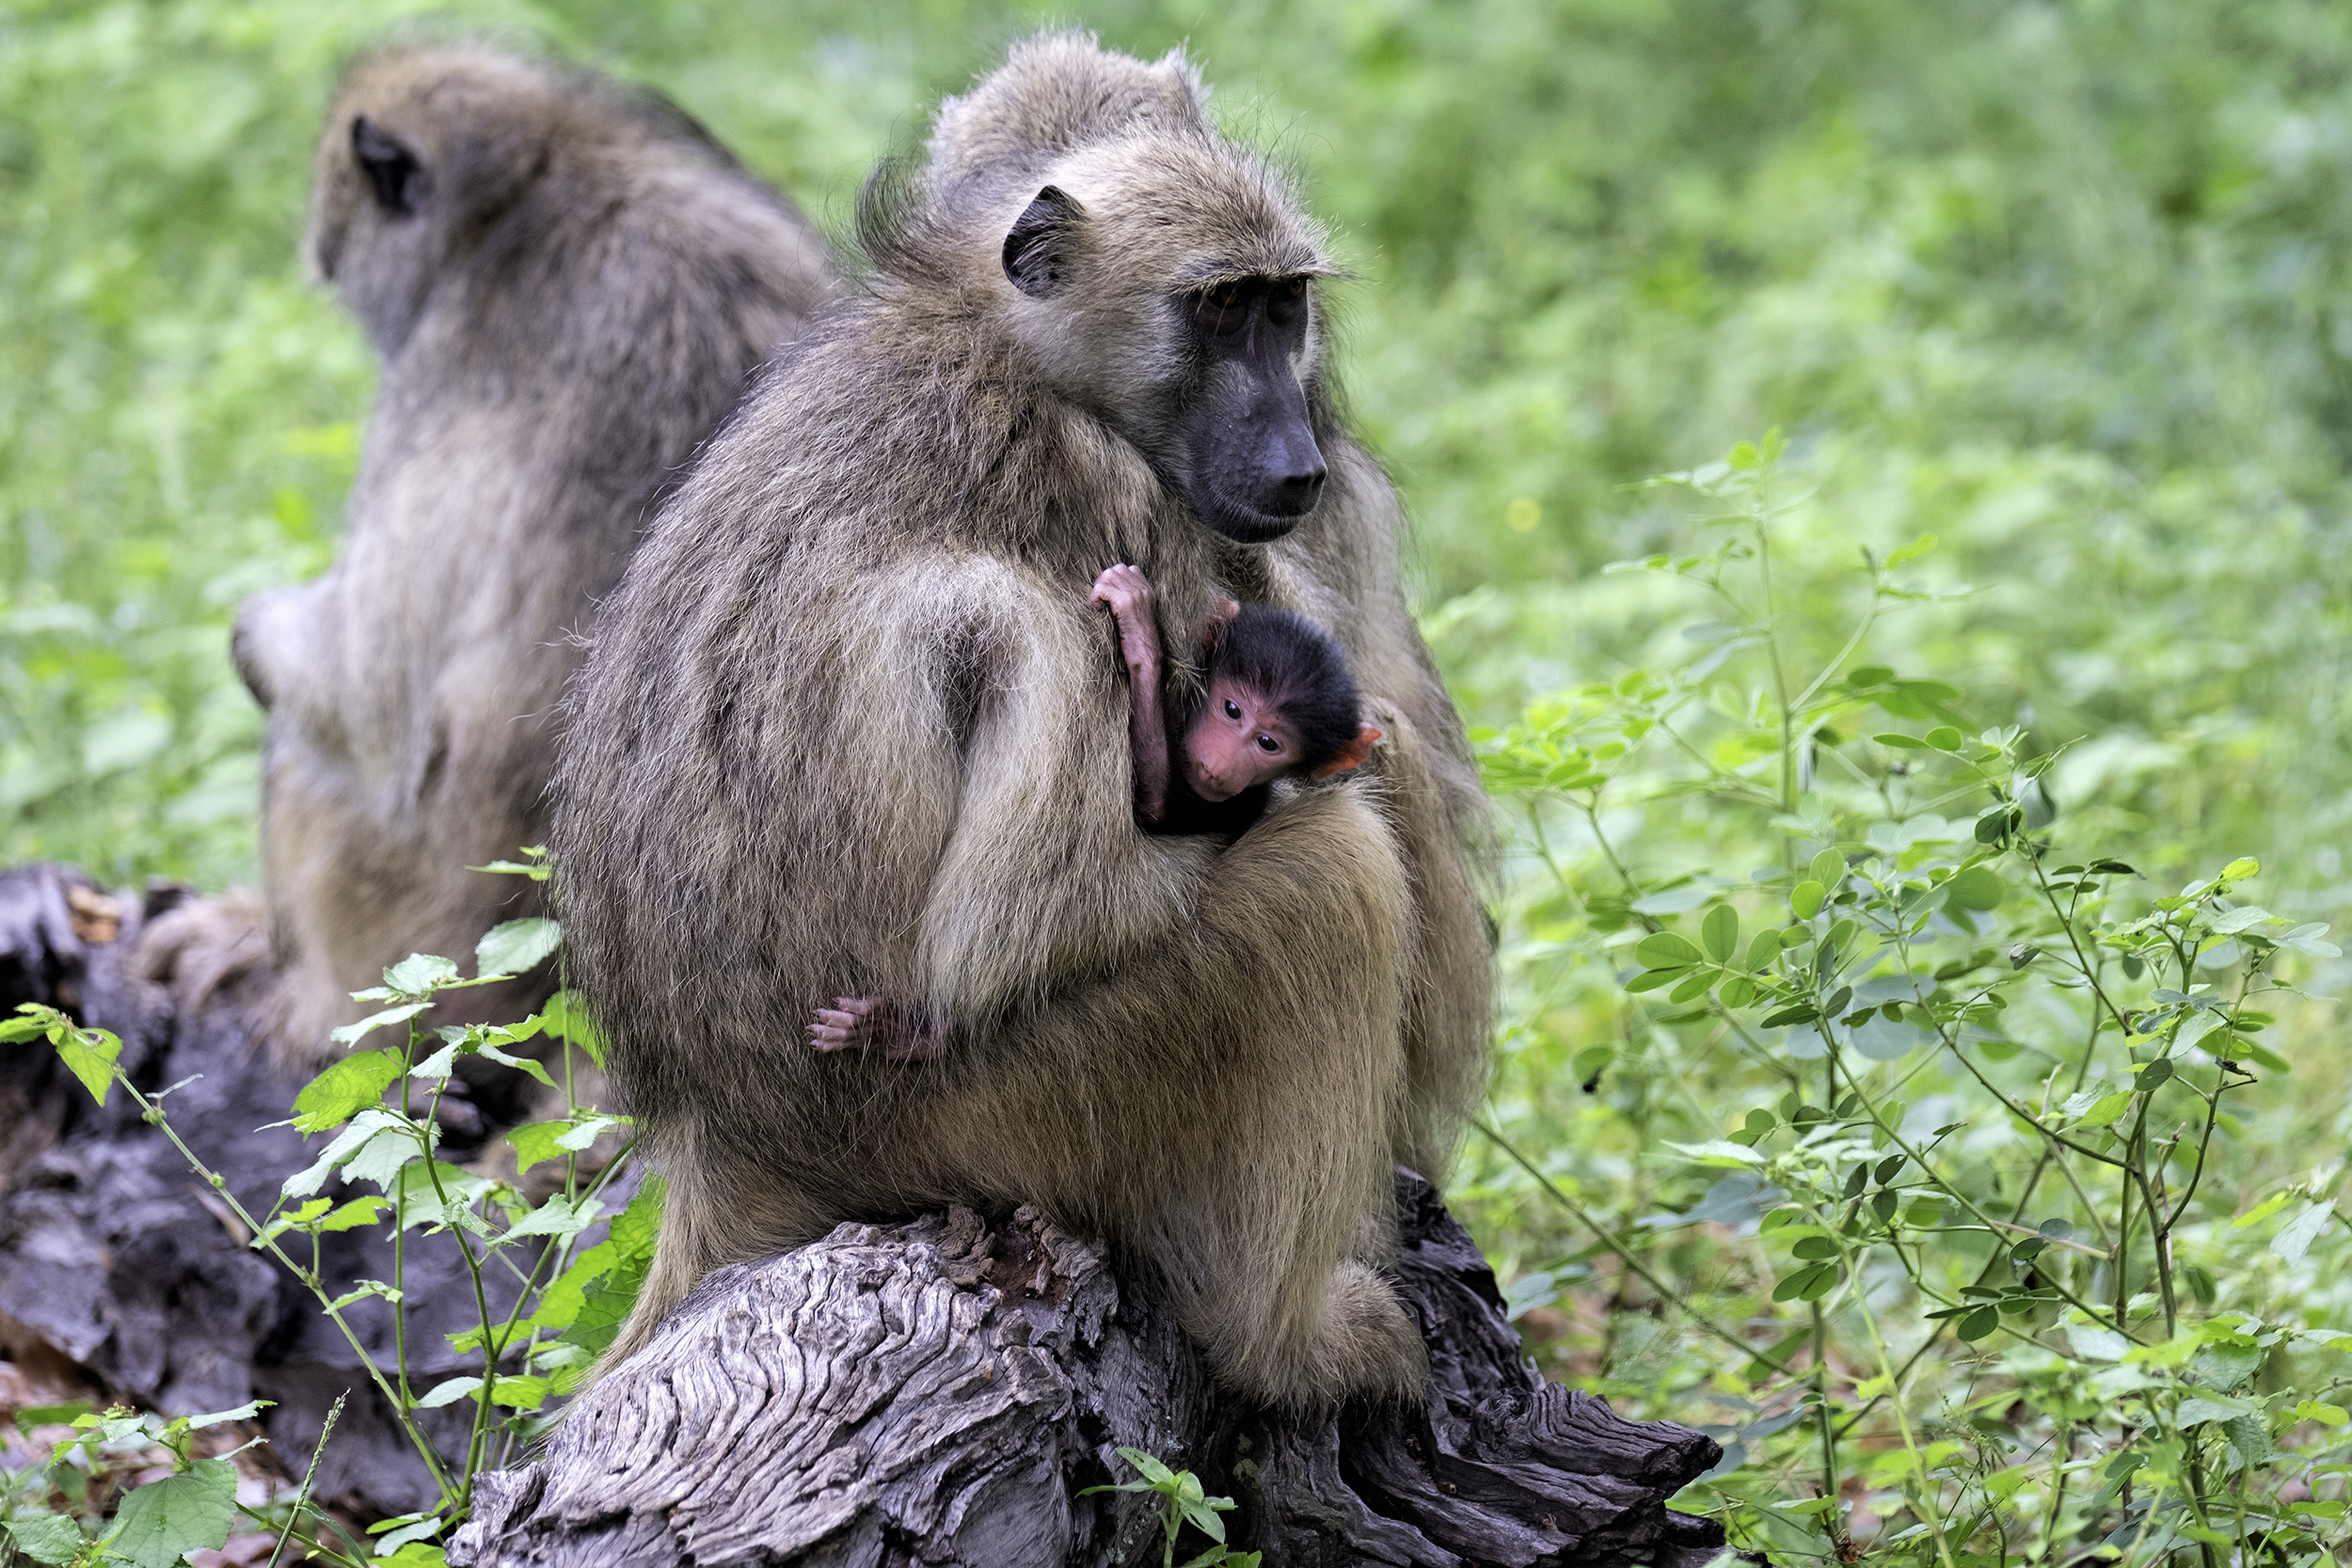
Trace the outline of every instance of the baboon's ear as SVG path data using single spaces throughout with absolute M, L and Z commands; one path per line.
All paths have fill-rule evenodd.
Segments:
M 1068 281 L 1071 270 L 1069 242 L 1085 215 L 1082 206 L 1057 186 L 1045 186 L 1013 224 L 1004 243 L 1001 261 L 1008 278 L 1024 293 L 1035 298 L 1051 297 Z
M 1362 724 L 1354 739 L 1334 758 L 1312 771 L 1311 777 L 1323 778 L 1352 770 L 1359 767 L 1369 758 L 1374 745 L 1383 737 L 1383 731 L 1370 724 Z
M 377 203 L 389 216 L 402 217 L 413 214 L 425 187 L 423 164 L 410 148 L 360 115 L 352 121 L 351 139 L 355 157 L 371 183 Z

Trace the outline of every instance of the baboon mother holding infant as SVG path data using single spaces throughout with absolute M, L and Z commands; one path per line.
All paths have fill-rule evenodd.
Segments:
M 1396 497 L 1333 410 L 1317 281 L 1333 271 L 1323 239 L 1274 168 L 1211 128 L 1200 81 L 1179 55 L 1151 65 L 1047 34 L 937 114 L 923 169 L 870 188 L 858 233 L 872 268 L 862 295 L 820 315 L 665 510 L 604 613 L 573 702 L 575 742 L 559 767 L 554 840 L 575 966 L 601 1009 L 611 1061 L 671 1181 L 655 1273 L 613 1355 L 631 1354 L 708 1270 L 817 1237 L 843 1219 L 893 1217 L 944 1202 L 1029 1203 L 1154 1265 L 1221 1379 L 1272 1401 L 1311 1405 L 1352 1393 L 1419 1397 L 1421 1334 L 1381 1275 L 1395 1161 L 1436 1173 L 1485 1074 L 1490 957 L 1466 850 L 1484 816 L 1459 724 L 1403 604 Z M 1358 776 L 1280 789 L 1273 808 L 1234 843 L 1141 832 L 1133 809 L 1127 701 L 1109 619 L 1088 599 L 1098 574 L 1125 562 L 1149 575 L 1167 648 L 1188 649 L 1226 596 L 1295 610 L 1340 640 L 1386 741 Z M 810 1010 L 843 993 L 901 998 L 947 1046 L 919 1063 L 808 1047 Z

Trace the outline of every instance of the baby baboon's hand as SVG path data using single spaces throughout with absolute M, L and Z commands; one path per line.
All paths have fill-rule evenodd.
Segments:
M 877 1052 L 891 1060 L 934 1059 L 943 1053 L 944 1042 L 912 1022 L 902 1009 L 881 998 L 835 997 L 834 1008 L 816 1008 L 807 1031 L 813 1050 L 822 1053 L 851 1049 Z
M 1136 566 L 1122 563 L 1107 568 L 1098 578 L 1089 602 L 1104 606 L 1112 611 L 1119 628 L 1122 660 L 1131 671 L 1157 671 L 1159 647 L 1154 610 L 1154 593 L 1146 576 Z

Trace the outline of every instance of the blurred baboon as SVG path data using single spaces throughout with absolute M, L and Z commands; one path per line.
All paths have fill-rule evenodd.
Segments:
M 612 1064 L 672 1182 L 655 1272 L 612 1355 L 630 1354 L 705 1272 L 827 1229 L 946 1200 L 1028 1201 L 1154 1261 L 1221 1377 L 1273 1400 L 1310 1403 L 1351 1392 L 1418 1395 L 1422 1343 L 1376 1267 L 1390 1223 L 1391 1160 L 1440 1167 L 1484 1067 L 1489 960 L 1464 847 L 1482 820 L 1460 728 L 1398 593 L 1399 509 L 1386 479 L 1342 428 L 1322 371 L 1324 244 L 1275 170 L 1210 128 L 1198 78 L 1178 55 L 1152 66 L 1048 35 L 938 114 L 926 172 L 868 188 L 859 235 L 874 269 L 863 295 L 818 319 L 670 502 L 601 620 L 570 710 L 577 736 L 557 766 L 558 883 L 577 971 L 600 1010 Z M 1089 585 L 1114 562 L 1150 574 L 1165 647 L 1193 649 L 1211 606 L 1228 595 L 1291 609 L 1332 628 L 1388 736 L 1359 783 L 1293 784 L 1238 842 L 1145 835 L 1134 818 L 1126 689 Z M 934 1061 L 810 1049 L 803 1031 L 812 1008 L 839 993 L 898 997 L 957 1045 Z
M 649 96 L 581 71 L 470 45 L 398 48 L 360 60 L 339 87 L 320 145 L 306 256 L 370 330 L 384 365 L 338 562 L 315 582 L 258 596 L 243 609 L 233 642 L 241 673 L 269 714 L 262 835 L 264 875 L 285 1014 L 275 1034 L 294 1059 L 326 1049 L 329 1029 L 355 1015 L 348 996 L 412 950 L 466 958 L 487 927 L 537 908 L 533 883 L 464 870 L 542 840 L 559 692 L 581 656 L 572 635 L 618 578 L 658 495 L 744 390 L 753 371 L 830 291 L 831 261 L 807 222 L 683 115 Z M 548 986 L 454 993 L 442 1012 L 517 1017 Z

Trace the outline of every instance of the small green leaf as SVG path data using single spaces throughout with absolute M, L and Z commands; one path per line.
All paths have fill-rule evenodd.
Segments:
M 336 1062 L 310 1081 L 298 1094 L 294 1101 L 292 1125 L 305 1135 L 324 1132 L 342 1124 L 359 1112 L 380 1103 L 385 1090 L 401 1076 L 403 1056 L 398 1050 L 388 1049 L 359 1053 Z
M 2133 1100 L 2132 1092 L 2123 1092 L 2106 1097 L 2093 1103 L 2075 1125 L 2079 1127 L 2094 1129 L 2110 1125 L 2127 1111 Z
M 1942 725 L 1931 729 L 1923 738 L 1928 747 L 1946 752 L 1957 752 L 1963 743 L 1963 736 L 1957 728 L 1947 725 Z
M 534 917 L 505 922 L 492 928 L 479 941 L 476 950 L 477 974 L 482 976 L 525 974 L 546 958 L 561 944 L 562 934 L 559 923 L 551 919 Z
M 557 1140 L 573 1130 L 573 1124 L 565 1120 L 532 1123 L 512 1129 L 504 1134 L 505 1141 L 517 1151 L 517 1176 L 547 1161 L 562 1158 L 565 1151 Z
M 2261 867 L 2257 860 L 2250 858 L 2239 858 L 2228 863 L 2219 875 L 2224 882 L 2237 882 L 2246 880 L 2259 875 Z
M 385 985 L 403 995 L 421 996 L 459 981 L 461 977 L 457 965 L 448 958 L 414 953 L 384 972 Z
M 460 1376 L 445 1380 L 415 1401 L 417 1408 L 439 1408 L 474 1396 L 483 1386 L 485 1380 L 478 1376 Z
M 114 1078 L 115 1064 L 120 1053 L 122 1044 L 115 1035 L 103 1030 L 87 1030 L 70 1027 L 55 1037 L 60 1057 L 100 1105 L 103 1105 Z
M 1808 865 L 1807 878 L 1821 885 L 1825 891 L 1835 891 L 1846 878 L 1849 869 L 1845 857 L 1833 847 L 1818 852 Z
M 365 1196 L 351 1200 L 337 1208 L 317 1223 L 316 1229 L 322 1232 L 339 1232 L 361 1227 L 375 1223 L 391 1205 L 388 1199 L 380 1196 Z
M 1959 1320 L 1955 1330 L 1957 1338 L 1965 1342 L 1973 1342 L 1987 1338 L 1998 1328 L 2000 1313 L 1997 1306 L 1986 1305 L 1977 1308 Z
M 1989 865 L 1979 863 L 1959 871 L 1945 883 L 1948 902 L 1966 910 L 1987 911 L 1997 909 L 2006 892 L 2001 877 Z
M 1701 938 L 1708 958 L 1720 964 L 1728 964 L 1737 951 L 1739 922 L 1737 912 L 1727 905 L 1719 905 L 1708 911 L 1702 924 Z
M 1683 968 L 1704 961 L 1707 955 L 1686 939 L 1670 932 L 1658 932 L 1645 937 L 1635 946 L 1634 958 L 1646 970 L 1670 970 Z
M 383 1010 L 355 1023 L 340 1027 L 331 1031 L 330 1037 L 337 1044 L 353 1045 L 376 1028 L 404 1022 L 414 1017 L 433 1005 L 428 1002 L 412 1002 Z
M 1742 966 L 1751 973 L 1759 973 L 1772 965 L 1781 950 L 1781 945 L 1778 933 L 1769 927 L 1756 933 L 1750 942 Z
M 1809 920 L 1819 913 L 1826 896 L 1826 888 L 1819 881 L 1808 879 L 1798 883 L 1791 891 L 1789 897 L 1790 908 L 1799 920 Z

